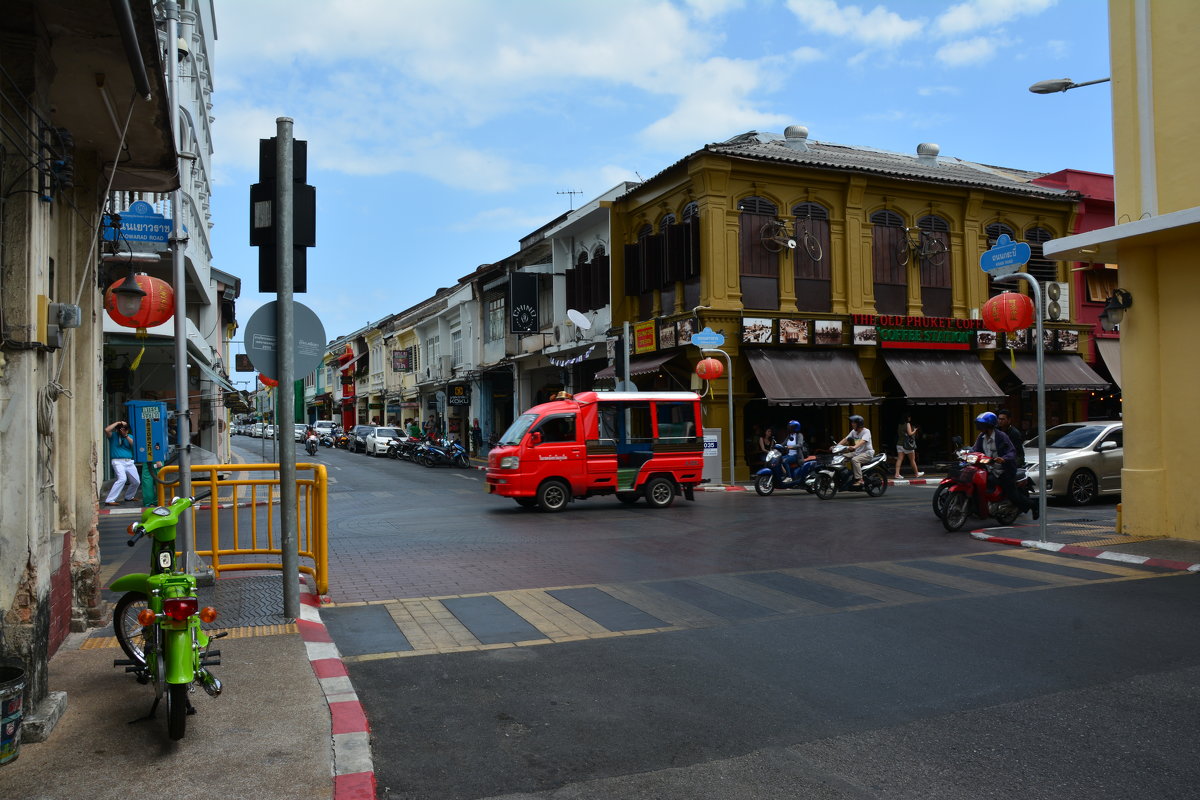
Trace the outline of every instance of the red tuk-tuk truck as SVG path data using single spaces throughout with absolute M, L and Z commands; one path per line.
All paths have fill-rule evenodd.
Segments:
M 518 417 L 490 451 L 487 472 L 487 492 L 513 498 L 519 505 L 549 511 L 562 511 L 573 499 L 615 494 L 623 503 L 632 504 L 643 496 L 651 507 L 668 508 L 679 494 L 692 501 L 694 489 L 702 480 L 704 447 L 699 395 L 691 392 L 583 392 L 573 396 L 564 392 L 548 403 L 537 405 Z

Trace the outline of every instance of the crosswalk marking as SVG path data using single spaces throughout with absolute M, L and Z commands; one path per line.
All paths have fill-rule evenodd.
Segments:
M 823 615 L 956 598 L 1034 591 L 1093 583 L 1155 578 L 1179 573 L 1153 572 L 1121 564 L 1078 562 L 1030 550 L 848 565 L 792 568 L 749 573 L 722 574 L 621 584 L 594 584 L 585 586 L 513 590 L 462 596 L 480 598 L 495 598 L 546 638 L 485 644 L 443 603 L 456 598 L 405 598 L 383 603 L 413 650 L 346 656 L 348 662 L 487 650 L 620 637 L 732 625 L 748 620 L 747 613 L 762 609 L 757 618 Z M 604 602 L 647 615 L 634 620 L 663 621 L 665 626 L 613 631 L 550 594 L 564 590 L 587 590 L 591 597 L 607 595 Z M 1076 575 L 1045 571 L 1074 566 Z M 708 609 L 691 604 L 688 599 L 704 603 Z

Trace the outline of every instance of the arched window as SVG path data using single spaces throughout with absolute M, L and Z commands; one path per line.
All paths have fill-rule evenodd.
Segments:
M 660 298 L 661 311 L 665 314 L 673 314 L 676 308 L 676 287 L 678 282 L 683 280 L 683 263 L 682 259 L 684 243 L 680 235 L 682 228 L 676 225 L 676 218 L 674 214 L 667 214 L 659 221 L 659 235 L 662 245 L 661 293 Z
M 598 245 L 593 251 L 591 257 L 593 283 L 592 288 L 592 309 L 602 309 L 609 304 L 610 286 L 610 270 L 609 259 L 604 245 Z
M 779 252 L 769 250 L 762 241 L 764 227 L 777 220 L 778 210 L 774 204 L 762 197 L 748 197 L 737 203 L 740 213 L 739 248 L 740 282 L 742 297 L 742 303 L 745 308 L 778 310 L 779 304 L 778 275 L 779 261 Z
M 587 250 L 582 250 L 577 254 L 573 268 L 566 272 L 566 304 L 568 308 L 580 310 L 589 310 L 591 306 L 591 293 L 592 267 Z
M 900 263 L 901 247 L 906 246 L 907 236 L 903 218 L 897 213 L 883 209 L 871 215 L 874 290 L 876 311 L 880 314 L 895 314 L 902 315 L 907 313 L 907 276 L 905 264 Z
M 1057 262 L 1045 258 L 1043 254 L 1043 244 L 1054 238 L 1054 234 L 1050 231 L 1041 227 L 1034 227 L 1026 230 L 1024 240 L 1030 245 L 1031 256 L 1026 269 L 1028 273 L 1037 279 L 1039 283 L 1058 281 L 1058 267 Z
M 917 226 L 921 232 L 921 246 L 918 252 L 921 287 L 922 313 L 927 316 L 951 317 L 952 303 L 951 282 L 952 267 L 949 236 L 950 226 L 946 220 L 938 216 L 928 215 L 918 219 Z
M 817 203 L 808 202 L 794 205 L 791 210 L 797 247 L 792 251 L 794 262 L 794 275 L 795 293 L 799 310 L 804 311 L 827 312 L 832 310 L 831 283 L 831 267 L 832 255 L 830 243 L 829 214 L 827 209 Z
M 988 249 L 994 247 L 1001 235 L 1007 235 L 1012 240 L 1016 241 L 1016 235 L 1013 228 L 1004 223 L 996 222 L 986 226 L 985 231 Z M 1007 283 L 996 283 L 991 276 L 987 276 L 989 297 L 995 296 L 1014 288 L 1011 282 Z

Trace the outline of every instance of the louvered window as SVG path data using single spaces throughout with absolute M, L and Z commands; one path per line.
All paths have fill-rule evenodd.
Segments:
M 1031 257 L 1026 269 L 1039 283 L 1044 283 L 1058 280 L 1057 262 L 1045 258 L 1043 254 L 1043 244 L 1055 237 L 1050 231 L 1040 227 L 1029 228 L 1025 233 L 1025 241 L 1030 245 Z
M 921 249 L 918 253 L 921 285 L 922 313 L 928 316 L 951 317 L 952 301 L 951 285 L 952 259 L 949 250 L 949 223 L 943 218 L 931 215 L 918 218 L 917 225 L 921 232 Z
M 691 309 L 700 305 L 701 287 L 700 221 L 699 208 L 697 202 L 690 202 L 683 208 L 682 215 L 685 241 L 684 272 L 684 309 Z
M 794 221 L 794 230 L 797 246 L 791 252 L 794 259 L 794 282 L 798 308 L 802 311 L 827 312 L 832 310 L 831 289 L 831 253 L 828 210 L 816 203 L 804 203 L 793 206 L 791 211 Z
M 763 243 L 763 228 L 777 220 L 778 211 L 775 205 L 762 197 L 748 197 L 739 202 L 738 207 L 740 212 L 739 249 L 742 301 L 744 307 L 756 309 L 778 309 L 778 282 L 779 252 L 771 252 Z
M 884 210 L 871 215 L 870 220 L 873 226 L 873 274 L 876 312 L 880 314 L 907 314 L 907 267 L 899 262 L 899 254 L 907 236 L 902 217 L 894 212 Z
M 662 249 L 661 236 L 654 234 L 652 226 L 646 223 L 638 232 L 638 245 L 640 253 L 641 267 L 639 301 L 639 319 L 647 319 L 653 314 L 654 290 L 660 286 L 662 266 Z

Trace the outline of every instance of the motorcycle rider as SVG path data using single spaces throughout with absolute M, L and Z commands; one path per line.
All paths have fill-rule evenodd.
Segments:
M 853 487 L 863 487 L 862 465 L 871 460 L 874 456 L 872 437 L 870 430 L 865 427 L 865 419 L 859 415 L 853 415 L 848 418 L 853 429 L 837 444 L 842 445 L 850 445 L 854 450 L 854 454 L 850 459 L 854 477 Z
M 1011 502 L 1022 512 L 1031 511 L 1035 521 L 1039 516 L 1039 507 L 1018 491 L 1016 484 L 1017 453 L 1010 438 L 1003 431 L 997 430 L 998 416 L 991 412 L 985 412 L 977 416 L 975 421 L 980 432 L 971 450 L 997 459 L 1002 468 L 998 480 L 1007 499 Z
M 1024 437 L 1021 431 L 1012 425 L 1011 414 L 1008 409 L 1001 409 L 996 412 L 998 420 L 997 423 L 997 429 L 1007 435 L 1012 442 L 1016 455 L 1016 462 L 1018 467 L 1026 463 L 1023 445 Z
M 816 457 L 808 455 L 806 443 L 802 435 L 800 422 L 792 419 L 788 424 L 789 435 L 785 443 L 787 453 L 783 460 L 787 477 L 793 480 L 799 480 L 802 476 L 800 472 L 800 466 L 802 462 L 815 461 Z

